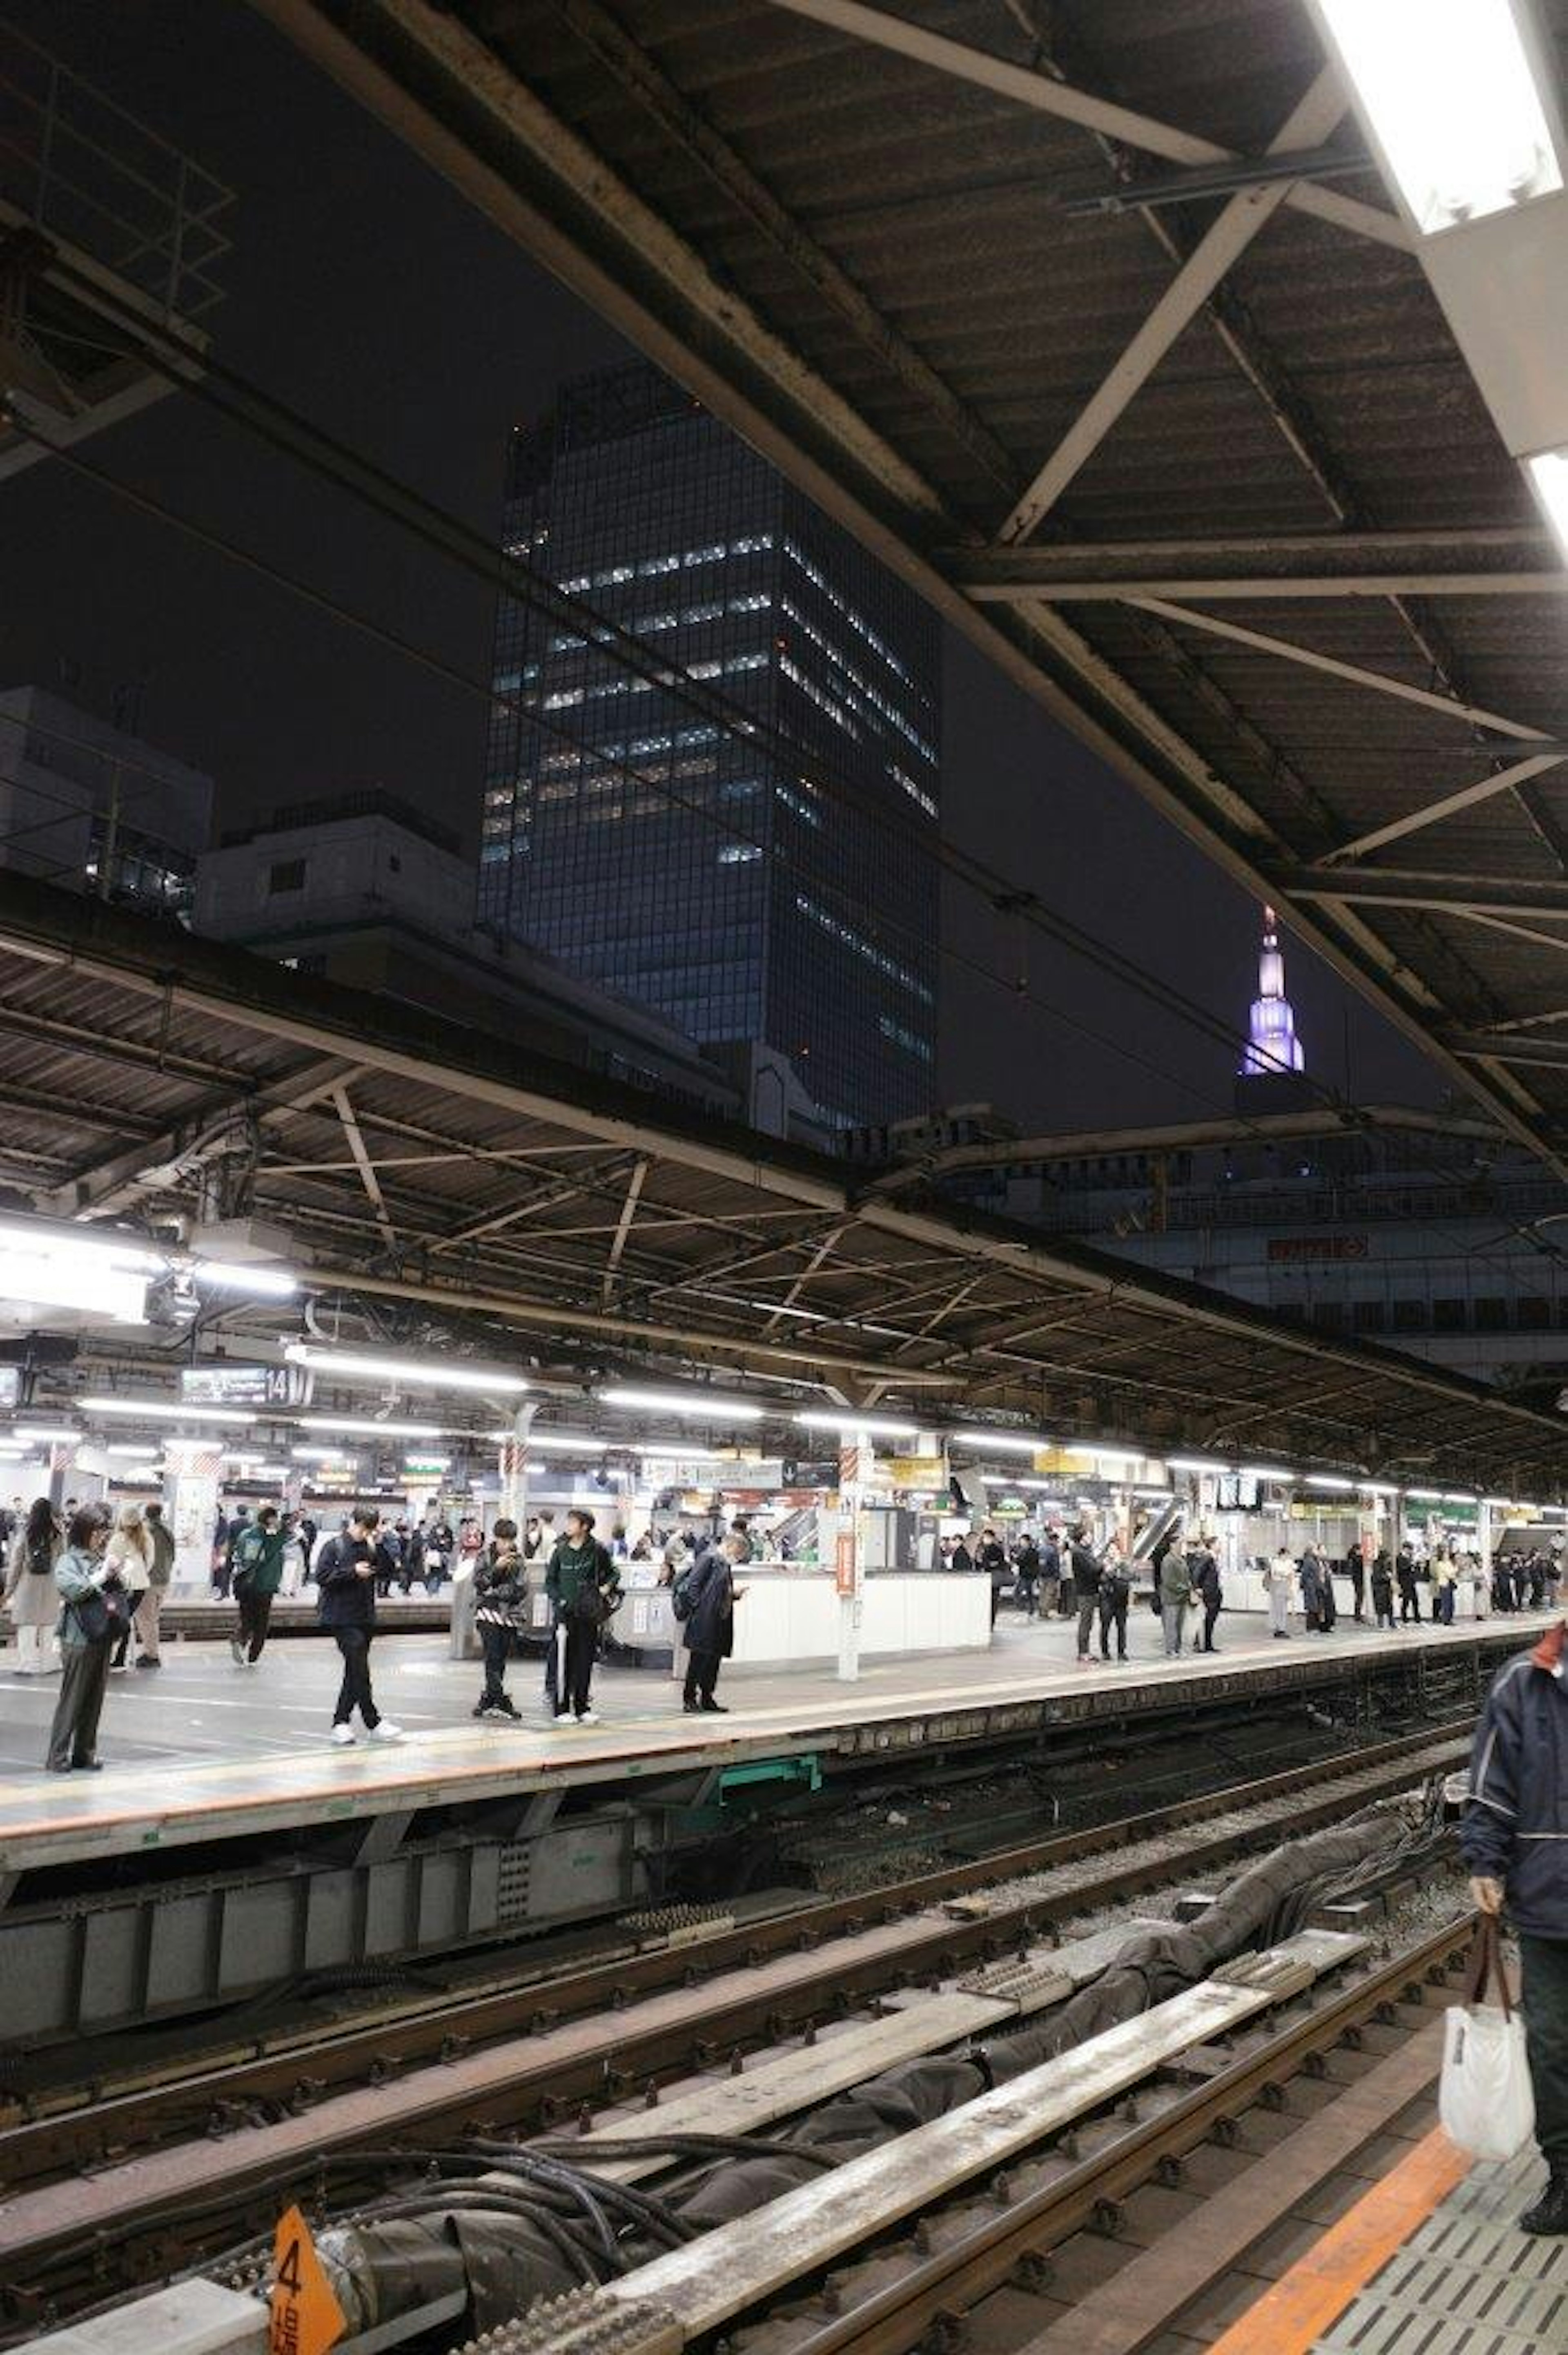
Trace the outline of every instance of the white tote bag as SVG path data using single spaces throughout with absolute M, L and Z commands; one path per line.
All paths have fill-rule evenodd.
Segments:
M 1463 2000 L 1446 2012 L 1439 2105 L 1441 2125 L 1457 2147 L 1479 2158 L 1499 2161 L 1512 2158 L 1531 2137 L 1534 2125 L 1534 2105 L 1527 2059 L 1523 2021 L 1515 2013 L 1510 2000 L 1496 1919 L 1488 1915 L 1478 1928 Z M 1484 2002 L 1489 1978 L 1495 1978 L 1499 2003 Z

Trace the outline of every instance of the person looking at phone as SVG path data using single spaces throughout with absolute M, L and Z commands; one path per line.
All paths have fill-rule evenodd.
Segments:
M 359 1505 L 351 1512 L 346 1529 L 321 1549 L 315 1561 L 319 1624 L 333 1633 L 344 1666 L 330 1738 L 336 1746 L 348 1746 L 356 1740 L 352 1721 L 356 1709 L 370 1739 L 391 1742 L 400 1738 L 401 1729 L 378 1712 L 372 1689 L 368 1656 L 376 1624 L 376 1584 L 381 1562 L 376 1537 L 379 1516 L 376 1508 Z

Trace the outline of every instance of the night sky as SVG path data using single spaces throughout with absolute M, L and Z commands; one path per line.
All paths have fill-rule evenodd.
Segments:
M 219 356 L 448 509 L 493 532 L 509 426 L 544 407 L 560 378 L 628 356 L 625 344 L 236 0 L 10 0 L 14 21 L 238 189 L 225 302 L 210 321 Z M 117 687 L 142 680 L 141 733 L 217 777 L 222 826 L 322 793 L 377 782 L 477 834 L 484 704 L 48 462 L 0 485 L 0 685 L 58 686 L 107 714 Z M 1252 992 L 1258 912 L 1222 875 L 962 642 L 949 638 L 946 668 L 945 825 L 951 838 L 1236 1026 Z M 1016 929 L 949 886 L 943 937 L 967 962 L 944 965 L 940 1097 L 949 1103 L 986 1099 L 1033 1128 L 1188 1120 L 1230 1108 L 1230 1058 L 1222 1047 L 1045 942 L 1028 944 L 1028 1003 L 971 973 L 972 959 L 1015 981 L 1020 964 Z M 189 400 L 175 397 L 83 445 L 93 462 L 482 679 L 488 662 L 492 604 L 484 588 Z M 1363 1101 L 1437 1102 L 1438 1080 L 1395 1032 L 1287 938 L 1290 986 L 1311 1071 Z

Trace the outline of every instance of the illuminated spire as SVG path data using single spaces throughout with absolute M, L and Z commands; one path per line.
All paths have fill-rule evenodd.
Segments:
M 1250 1007 L 1247 1046 L 1238 1070 L 1244 1078 L 1302 1071 L 1304 1068 L 1303 1048 L 1296 1034 L 1293 1010 L 1286 994 L 1284 958 L 1279 947 L 1274 909 L 1266 906 L 1259 964 L 1258 994 Z

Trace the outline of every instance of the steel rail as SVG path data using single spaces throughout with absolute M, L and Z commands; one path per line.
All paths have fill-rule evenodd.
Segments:
M 181 2187 L 141 2182 L 134 2166 L 82 2181 L 79 2199 L 49 2200 L 42 2223 L 17 2215 L 27 2200 L 14 2201 L 4 2260 L 13 2296 L 73 2306 L 84 2263 L 111 2250 L 122 2280 L 164 2273 L 171 2239 L 187 2242 L 193 2262 L 219 2236 L 236 2239 L 282 2190 L 313 2180 L 323 2157 L 410 2136 L 421 2147 L 473 2131 L 479 2112 L 487 2129 L 527 2130 L 608 2099 L 623 2103 L 644 2079 L 653 2099 L 661 2078 L 687 2074 L 753 2042 L 776 2043 L 923 1975 L 950 1976 L 979 1959 L 994 1959 L 1084 1909 L 1226 1860 L 1291 1831 L 1341 1818 L 1347 1800 L 1341 1785 L 1302 1799 L 1300 1775 L 1269 1779 L 1296 1785 L 1284 1819 L 1257 1819 L 1200 1847 L 1137 1864 L 1048 1896 L 1033 1895 L 981 1920 L 926 1920 L 909 1924 L 907 1937 L 871 1935 L 853 1962 L 829 1952 L 809 1970 L 786 1951 L 758 1990 L 726 1988 L 640 2030 L 625 2009 L 625 1984 L 611 1971 L 601 2032 L 565 2062 L 548 2051 L 550 2020 L 537 2014 L 514 2069 L 487 2062 L 479 2095 L 458 2066 L 430 2068 L 413 2083 L 400 2080 L 384 2053 L 368 2083 L 338 2097 L 333 2118 L 298 2099 L 299 2051 L 291 2056 L 282 2139 L 251 2113 L 233 2133 L 186 2144 L 186 2161 L 172 2151 Z M 134 2098 L 115 2105 L 120 2158 L 145 2150 Z M 1404 1785 L 1409 1771 L 1389 1759 L 1378 1779 L 1391 1790 Z M 799 1936 L 800 1921 L 786 1915 L 778 1925 L 783 1943 Z M 890 1932 L 910 1909 L 895 1901 L 884 1909 Z M 679 1956 L 694 1987 L 698 1967 L 690 1947 Z M 1097 1844 L 1091 1832 L 1075 1849 Z
M 911 2355 L 945 2317 L 959 2317 L 1043 2254 L 1146 2183 L 1162 2162 L 1178 2161 L 1217 2129 L 1233 2130 L 1236 2113 L 1271 2096 L 1271 2089 L 1340 2042 L 1388 2002 L 1422 1999 L 1424 1985 L 1444 1981 L 1471 1941 L 1475 1916 L 1467 1913 L 1358 1978 L 1153 2115 L 1136 2121 L 1105 2150 L 1075 2165 L 1058 2179 L 991 2214 L 946 2246 L 922 2254 L 909 2274 L 792 2345 L 789 2355 Z M 834 2261 L 835 2294 L 843 2298 L 845 2256 Z

